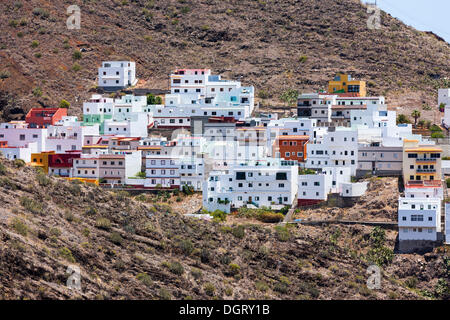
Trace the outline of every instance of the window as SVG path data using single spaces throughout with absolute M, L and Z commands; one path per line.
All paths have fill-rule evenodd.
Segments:
M 287 173 L 285 172 L 280 172 L 276 173 L 276 180 L 287 180 Z

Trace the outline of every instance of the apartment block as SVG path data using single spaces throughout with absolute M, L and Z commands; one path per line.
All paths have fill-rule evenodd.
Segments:
M 421 240 L 436 241 L 439 232 L 441 232 L 441 200 L 436 198 L 399 198 L 398 213 L 399 237 L 399 241 L 410 240 Z
M 114 91 L 126 88 L 126 87 L 133 86 L 137 83 L 136 74 L 136 66 L 135 62 L 129 61 L 106 61 L 102 63 L 102 66 L 98 70 L 98 86 L 108 91 Z

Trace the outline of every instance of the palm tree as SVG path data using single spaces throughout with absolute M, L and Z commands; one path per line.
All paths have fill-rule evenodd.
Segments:
M 417 128 L 417 123 L 418 117 L 419 119 L 421 115 L 420 111 L 418 111 L 417 109 L 413 111 L 411 115 L 414 119 L 414 127 Z

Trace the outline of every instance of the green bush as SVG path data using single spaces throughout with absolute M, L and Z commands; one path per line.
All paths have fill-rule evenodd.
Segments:
M 70 108 L 70 104 L 67 100 L 63 99 L 60 102 L 59 107 L 62 108 L 66 108 L 66 109 Z
M 110 234 L 110 238 L 109 236 L 111 242 L 119 246 L 121 246 L 123 242 L 123 239 L 121 235 L 117 232 L 114 232 Z
M 163 288 L 162 287 L 159 291 L 159 295 L 162 300 L 171 300 L 171 294 L 167 289 Z
M 226 221 L 227 215 L 227 213 L 223 211 L 219 210 L 215 210 L 214 212 L 210 213 L 213 216 L 214 220 L 223 222 Z
M 262 222 L 269 223 L 276 223 L 281 222 L 284 218 L 283 214 L 281 213 L 277 213 L 269 211 L 265 211 L 258 214 L 257 219 Z
M 216 290 L 215 286 L 211 283 L 206 283 L 204 286 L 204 290 L 206 295 L 211 296 L 213 296 Z
M 59 250 L 59 255 L 65 259 L 66 260 L 72 263 L 76 263 L 74 262 L 76 261 L 72 254 L 71 250 L 65 247 L 64 247 Z
M 180 242 L 179 247 L 183 252 L 186 256 L 192 255 L 191 254 L 194 250 L 194 246 L 190 240 L 184 240 Z
M 81 70 L 81 66 L 77 63 L 74 63 L 72 67 L 72 70 L 75 72 L 77 72 Z
M 233 228 L 232 229 L 231 233 L 237 238 L 241 239 L 245 237 L 245 227 L 241 225 L 238 226 Z
M 276 226 L 275 228 L 276 236 L 279 241 L 285 242 L 289 240 L 291 236 L 289 229 L 285 226 Z
M 143 283 L 143 284 L 147 286 L 151 286 L 153 282 L 150 276 L 146 273 L 140 273 L 136 275 L 136 279 Z
M 180 262 L 174 261 L 170 263 L 169 262 L 168 268 L 169 266 L 169 271 L 172 272 L 172 273 L 180 276 L 184 274 L 184 269 Z
M 72 58 L 75 60 L 79 60 L 82 58 L 82 54 L 81 51 L 77 50 L 75 50 L 72 55 Z
M 107 231 L 111 229 L 112 225 L 109 219 L 105 218 L 98 218 L 96 221 L 96 227 L 103 230 L 107 230 Z
M 30 212 L 34 214 L 42 214 L 43 212 L 43 208 L 41 203 L 37 202 L 30 198 L 26 197 L 22 197 L 20 200 L 21 205 Z
M 240 268 L 241 270 L 240 266 L 234 263 L 230 263 L 229 266 L 229 273 L 234 276 L 238 275 L 240 272 Z
M 25 161 L 24 161 L 21 159 L 16 159 L 14 160 L 14 164 L 17 168 L 21 168 L 25 166 L 26 165 Z
M 35 40 L 33 42 L 32 40 L 31 47 L 33 48 L 37 48 L 39 45 L 39 41 Z
M 6 175 L 7 171 L 7 169 L 2 162 L 1 164 L 0 162 L 0 175 Z
M 44 173 L 38 173 L 36 178 L 39 185 L 42 186 L 46 186 L 50 185 L 51 181 L 49 177 Z
M 23 236 L 27 236 L 28 232 L 28 228 L 26 224 L 22 220 L 18 218 L 14 218 L 11 224 L 11 226 L 15 231 Z

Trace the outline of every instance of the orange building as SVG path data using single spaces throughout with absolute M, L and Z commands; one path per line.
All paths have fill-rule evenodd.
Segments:
M 31 156 L 31 161 L 30 165 L 34 167 L 38 167 L 42 168 L 45 173 L 48 174 L 49 166 L 49 156 L 55 154 L 55 151 L 47 151 L 45 152 L 37 153 L 33 153 Z
M 309 136 L 301 135 L 282 135 L 277 138 L 274 142 L 273 147 L 273 153 L 274 157 L 278 158 L 282 158 L 286 160 L 296 160 L 299 162 L 305 162 L 307 157 L 307 144 L 309 140 Z

